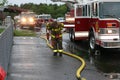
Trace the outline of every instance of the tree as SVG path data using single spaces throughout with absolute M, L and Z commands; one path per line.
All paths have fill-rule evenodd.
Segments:
M 44 3 L 36 4 L 31 3 L 27 3 L 25 4 L 21 4 L 20 7 L 26 9 L 28 9 L 35 12 L 35 13 L 39 15 L 40 14 L 51 14 L 52 18 L 63 17 L 65 16 L 65 13 L 67 13 L 68 9 L 66 5 L 64 3 L 64 5 L 50 4 L 42 4 Z
M 9 2 L 6 0 L 0 0 L 0 6 L 3 6 Z

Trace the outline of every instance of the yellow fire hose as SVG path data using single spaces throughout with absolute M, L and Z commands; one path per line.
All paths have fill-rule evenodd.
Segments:
M 80 60 L 82 64 L 81 65 L 77 70 L 76 72 L 76 76 L 78 80 L 86 80 L 86 79 L 81 77 L 81 75 L 80 75 L 82 71 L 85 67 L 85 63 L 84 59 L 83 59 L 80 57 L 74 54 L 72 54 L 68 52 L 63 51 L 63 54 L 67 55 L 71 57 L 73 57 L 79 60 L 79 62 Z M 47 37 L 39 36 L 42 38 L 46 40 L 48 46 L 52 49 L 53 48 L 52 45 L 50 45 L 49 41 L 45 38 Z

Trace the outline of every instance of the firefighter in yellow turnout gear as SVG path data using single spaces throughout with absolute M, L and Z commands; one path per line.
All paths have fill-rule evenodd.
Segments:
M 63 49 L 62 44 L 62 30 L 64 26 L 63 24 L 56 21 L 55 21 L 51 23 L 49 23 L 47 24 L 47 28 L 50 32 L 51 36 L 51 40 L 53 48 L 53 52 L 54 54 L 52 55 L 57 56 L 57 53 L 59 53 L 59 56 L 62 56 Z

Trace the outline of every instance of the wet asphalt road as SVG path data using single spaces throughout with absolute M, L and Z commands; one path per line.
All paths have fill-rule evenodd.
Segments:
M 85 80 L 113 80 L 108 77 L 109 76 L 106 77 L 104 72 L 103 72 L 97 68 L 95 63 L 96 59 L 95 61 L 93 57 L 89 55 L 88 50 L 88 45 L 87 47 L 88 42 L 87 41 L 73 42 L 70 41 L 68 36 L 70 35 L 68 34 L 64 34 L 64 38 L 63 36 L 64 40 L 64 49 L 81 57 L 85 60 L 86 64 L 86 66 L 84 70 L 83 70 L 81 75 L 87 79 Z M 104 67 L 104 64 L 103 65 Z
M 14 44 L 12 50 L 10 62 L 9 67 L 8 75 L 7 80 L 77 80 L 75 75 L 76 73 L 76 71 L 81 64 L 82 63 L 75 59 L 65 55 L 63 55 L 63 57 L 56 56 L 58 57 L 53 56 L 52 50 L 46 45 L 46 41 L 38 37 L 14 37 Z M 93 65 L 88 62 L 86 62 L 86 67 L 83 71 L 81 75 L 87 79 L 88 80 L 108 80 L 103 74 L 96 69 Z M 66 41 L 68 41 L 67 38 L 65 38 L 63 43 L 64 45 L 64 49 L 67 50 L 69 50 L 65 47 L 67 47 L 67 45 Z M 69 36 L 65 34 L 64 37 Z
M 63 55 L 63 57 L 56 56 L 58 57 L 53 56 L 53 54 L 51 50 L 46 44 L 46 42 L 42 39 L 34 37 L 14 37 L 14 43 L 11 55 L 10 64 L 9 63 L 8 79 L 6 80 L 77 80 L 75 74 L 76 70 L 79 66 L 81 63 L 77 60 L 72 58 L 65 55 Z
M 67 44 L 65 48 L 67 48 L 67 50 L 80 56 L 85 60 L 87 64 L 85 65 L 87 65 L 85 69 L 83 70 L 83 74 L 84 72 L 85 71 L 85 73 L 88 72 L 92 74 L 92 72 L 97 72 L 101 74 L 105 77 L 104 80 L 115 80 L 120 80 L 120 49 L 107 49 L 99 48 L 100 54 L 101 55 L 94 55 L 94 56 L 89 54 L 88 51 L 88 41 L 82 41 L 72 42 L 68 40 L 65 41 L 70 44 Z M 101 80 L 102 80 L 104 79 L 100 79 L 98 77 L 96 77 L 97 79 L 98 80 L 98 79 Z M 91 75 L 87 77 L 89 78 L 93 77 L 91 76 Z M 86 72 L 85 70 L 87 70 L 87 71 Z M 95 76 L 97 75 L 96 73 Z M 89 79 L 92 80 L 94 79 Z M 89 72 L 88 70 L 90 70 Z
M 45 40 L 38 37 L 14 37 L 14 44 L 12 50 L 10 62 L 9 67 L 7 80 L 77 80 L 75 75 L 76 73 L 76 71 L 81 64 L 82 63 L 75 59 L 65 55 L 63 55 L 63 57 L 56 56 L 58 57 L 53 56 L 52 50 L 46 45 L 46 41 Z M 82 56 L 85 60 L 86 62 L 86 66 L 81 75 L 82 76 L 88 80 L 111 80 L 104 76 L 104 74 L 95 67 L 93 63 L 92 65 L 86 58 L 86 57 L 83 52 L 79 52 L 79 50 L 77 50 Z M 74 44 L 70 42 L 68 38 L 68 34 L 64 34 L 63 39 L 64 37 L 64 40 L 63 45 L 65 50 L 70 52 L 72 51 L 74 52 L 75 50 L 70 48 L 69 44 Z M 75 47 L 74 45 L 73 47 Z

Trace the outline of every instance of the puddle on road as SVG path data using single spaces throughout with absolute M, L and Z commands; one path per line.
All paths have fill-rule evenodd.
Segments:
M 120 50 L 115 49 L 113 50 L 109 49 L 107 50 L 103 50 L 105 51 L 101 52 L 102 54 L 98 56 L 90 56 L 88 52 L 86 46 L 85 48 L 85 45 L 78 44 L 76 45 L 75 43 L 69 42 L 70 43 L 65 45 L 66 50 L 70 51 L 72 53 L 76 54 L 80 56 L 92 64 L 94 64 L 94 65 L 97 69 L 98 70 L 106 74 L 103 74 L 107 77 L 109 77 L 111 79 L 117 79 L 115 80 L 119 79 L 120 80 L 120 53 L 119 55 Z M 83 42 L 82 44 L 84 44 Z M 86 51 L 85 49 L 86 48 Z
M 108 50 L 110 51 L 104 51 L 101 56 L 97 56 L 93 57 L 95 66 L 96 66 L 96 68 L 105 73 L 120 73 L 120 54 L 118 54 L 119 50 L 118 52 L 116 51 Z

